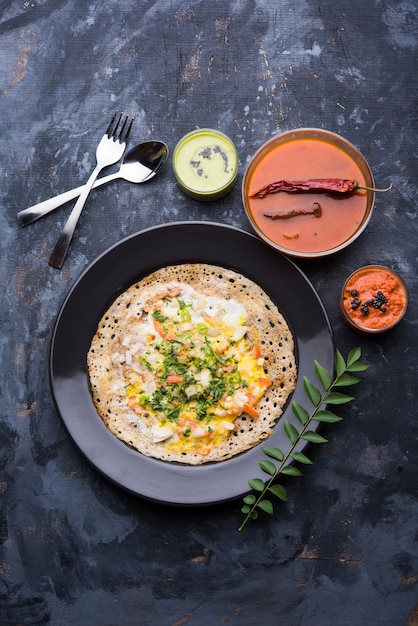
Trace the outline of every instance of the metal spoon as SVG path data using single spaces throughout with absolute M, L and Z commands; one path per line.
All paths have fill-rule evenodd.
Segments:
M 99 178 L 94 182 L 93 189 L 118 178 L 134 183 L 143 183 L 153 178 L 166 162 L 169 152 L 167 145 L 163 142 L 159 141 L 148 141 L 138 145 L 125 153 L 119 171 L 109 175 Z M 47 214 L 53 211 L 60 206 L 80 195 L 83 189 L 83 185 L 23 210 L 17 214 L 18 223 L 23 227 L 37 220 Z

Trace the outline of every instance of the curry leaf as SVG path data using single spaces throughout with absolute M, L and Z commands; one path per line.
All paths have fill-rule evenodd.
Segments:
M 305 375 L 304 380 L 304 386 L 305 392 L 308 397 L 311 401 L 314 406 L 318 406 L 319 402 L 320 404 L 321 396 L 320 391 L 313 384 Z
M 338 379 L 337 386 L 350 386 L 358 383 L 362 380 L 360 378 L 353 376 L 349 374 L 342 374 Z
M 302 425 L 305 425 L 309 419 L 309 414 L 307 410 L 302 406 L 295 401 L 292 401 L 292 410 L 294 414 Z
M 272 493 L 278 498 L 283 501 L 287 501 L 288 499 L 287 492 L 284 486 L 279 484 L 271 485 L 268 489 L 268 491 Z
M 315 431 L 305 431 L 305 432 L 302 436 L 303 439 L 312 443 L 327 443 L 328 440 Z
M 342 355 L 338 349 L 336 351 L 334 364 L 335 362 L 335 369 L 337 378 L 343 374 L 347 367 L 344 359 Z
M 258 462 L 261 468 L 264 472 L 269 474 L 273 476 L 276 472 L 276 466 L 270 461 L 266 460 L 262 460 Z
M 264 489 L 264 482 L 260 479 L 255 478 L 257 479 L 252 479 L 248 481 L 249 486 L 254 490 L 257 491 L 262 492 Z
M 284 455 L 283 451 L 278 448 L 274 447 L 263 447 L 262 449 L 263 451 L 266 455 L 279 461 L 283 461 Z
M 298 440 L 299 436 L 299 434 L 297 430 L 294 425 L 289 422 L 289 421 L 285 420 L 283 425 L 284 429 L 284 430 L 290 441 L 293 444 Z
M 258 504 L 258 507 L 265 512 L 269 514 L 273 514 L 273 506 L 270 500 L 265 500 L 261 500 Z
M 366 370 L 370 367 L 370 364 L 365 363 L 361 362 L 356 362 L 346 368 L 348 372 L 362 372 Z
M 295 466 L 293 465 L 289 465 L 281 469 L 281 473 L 290 476 L 301 476 L 302 474 L 301 470 Z
M 315 373 L 318 379 L 321 383 L 325 391 L 329 388 L 332 382 L 332 378 L 330 372 L 317 361 L 315 359 L 314 364 Z
M 351 366 L 352 364 L 360 359 L 361 355 L 361 349 L 359 347 L 352 349 L 349 353 L 347 359 L 347 368 Z
M 287 451 L 283 451 L 273 446 L 267 446 L 262 448 L 265 455 L 278 461 L 277 467 L 270 460 L 263 460 L 259 461 L 260 468 L 271 477 L 265 482 L 259 478 L 255 478 L 248 481 L 249 485 L 256 493 L 246 495 L 243 500 L 244 504 L 241 510 L 245 517 L 238 530 L 242 530 L 250 520 L 256 520 L 258 516 L 258 509 L 268 514 L 273 514 L 273 505 L 266 495 L 270 492 L 282 501 L 288 501 L 288 496 L 285 487 L 277 482 L 280 475 L 297 477 L 302 475 L 301 470 L 291 462 L 311 465 L 312 461 L 302 452 L 296 449 L 297 444 L 304 441 L 312 443 L 326 443 L 328 440 L 310 427 L 315 422 L 322 422 L 330 424 L 341 421 L 341 417 L 323 407 L 328 404 L 335 405 L 342 405 L 352 401 L 355 397 L 335 391 L 335 387 L 353 385 L 358 383 L 360 379 L 348 373 L 365 371 L 370 365 L 360 362 L 361 348 L 355 348 L 349 354 L 346 362 L 339 350 L 335 350 L 334 364 L 335 370 L 334 379 L 329 371 L 318 362 L 314 362 L 315 373 L 324 390 L 322 394 L 308 378 L 304 377 L 303 383 L 306 396 L 315 407 L 310 412 L 294 400 L 291 405 L 292 410 L 301 426 L 300 432 L 289 420 L 284 420 L 283 427 L 291 445 Z
M 351 402 L 355 398 L 352 396 L 348 396 L 348 395 L 337 392 L 332 392 L 334 393 L 331 393 L 327 396 L 326 401 L 328 404 L 339 405 Z
M 313 464 L 313 462 L 306 455 L 299 451 L 294 451 L 291 455 L 291 456 L 294 460 L 303 464 Z
M 322 422 L 331 423 L 335 423 L 339 421 L 342 421 L 342 418 L 338 416 L 334 413 L 328 410 L 321 410 L 316 413 L 315 418 L 314 416 L 315 421 Z

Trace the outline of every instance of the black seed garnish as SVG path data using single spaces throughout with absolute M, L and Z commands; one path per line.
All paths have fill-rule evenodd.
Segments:
M 351 309 L 354 310 L 361 306 L 362 315 L 365 316 L 369 315 L 369 308 L 372 307 L 383 312 L 387 311 L 385 305 L 390 301 L 386 297 L 381 291 L 377 291 L 375 297 L 363 302 L 358 298 L 358 294 L 357 290 L 350 290 L 350 293 L 353 299 L 350 303 L 351 305 Z

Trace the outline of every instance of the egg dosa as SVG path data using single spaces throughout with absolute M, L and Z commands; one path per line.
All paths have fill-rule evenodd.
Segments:
M 297 371 L 293 335 L 284 317 L 264 290 L 250 279 L 232 270 L 205 264 L 182 264 L 161 268 L 131 286 L 116 298 L 101 319 L 87 355 L 88 372 L 93 402 L 106 427 L 119 439 L 142 454 L 165 461 L 194 465 L 223 461 L 255 446 L 271 434 L 296 383 Z M 188 388 L 182 390 L 182 403 L 172 400 L 174 387 L 180 388 L 188 375 Z M 214 391 L 208 401 L 207 389 L 216 390 L 215 382 L 227 390 L 218 403 Z M 177 368 L 171 372 L 165 371 L 163 380 L 161 372 L 166 366 L 169 353 Z M 191 364 L 195 377 L 190 384 L 190 372 L 179 369 L 182 360 Z M 197 411 L 202 405 L 202 396 L 206 399 L 207 414 Z M 170 409 L 170 414 L 161 415 L 162 400 Z M 195 353 L 199 350 L 206 355 L 207 362 Z M 199 395 L 198 388 L 206 392 L 206 396 Z M 214 362 L 218 378 L 214 381 Z

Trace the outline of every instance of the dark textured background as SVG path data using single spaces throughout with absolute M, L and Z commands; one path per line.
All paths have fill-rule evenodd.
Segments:
M 0 96 L 1 404 L 0 624 L 4 625 L 201 626 L 231 625 L 342 626 L 417 626 L 418 618 L 417 245 L 417 95 L 418 5 L 416 0 L 269 0 L 155 1 L 3 0 L 0 5 Z M 310 450 L 315 466 L 307 468 L 302 479 L 287 480 L 290 501 L 277 507 L 274 517 L 262 517 L 239 534 L 240 502 L 207 509 L 178 509 L 153 504 L 123 492 L 95 472 L 68 439 L 54 407 L 48 380 L 49 347 L 55 318 L 69 289 L 91 261 L 120 239 L 146 227 L 179 220 L 210 220 L 251 230 L 241 204 L 240 183 L 249 159 L 271 135 L 300 126 L 320 127 L 339 133 L 358 147 L 370 163 L 377 185 L 395 184 L 392 193 L 377 197 L 374 215 L 365 233 L 349 249 L 322 260 L 296 262 L 320 293 L 342 353 L 360 344 L 364 359 L 372 365 L 355 391 L 356 402 L 342 410 L 345 421 L 323 430 L 330 443 Z M 71 206 L 22 230 L 16 223 L 17 211 L 84 182 L 95 165 L 95 147 L 116 108 L 136 117 L 130 145 L 148 138 L 164 139 L 172 151 L 180 136 L 201 125 L 220 129 L 234 140 L 240 156 L 240 180 L 231 194 L 217 203 L 201 204 L 182 195 L 169 166 L 150 185 L 136 186 L 120 180 L 92 193 L 62 272 L 47 266 L 48 257 Z M 343 280 L 356 266 L 380 262 L 398 271 L 406 281 L 412 298 L 407 316 L 391 334 L 367 339 L 354 335 L 340 320 L 336 300 Z

